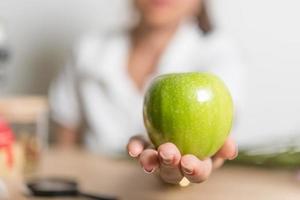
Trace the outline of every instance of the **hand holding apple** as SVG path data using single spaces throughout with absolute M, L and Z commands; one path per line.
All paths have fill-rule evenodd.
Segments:
M 163 180 L 170 183 L 178 183 L 184 175 L 192 182 L 201 182 L 207 178 L 213 168 L 219 166 L 223 163 L 223 159 L 232 159 L 237 155 L 237 150 L 231 139 L 226 140 L 231 129 L 233 114 L 233 103 L 229 91 L 221 80 L 217 77 L 208 73 L 190 72 L 192 73 L 182 73 L 168 74 L 157 77 L 152 83 L 145 96 L 143 112 L 144 116 L 144 122 L 149 136 L 157 151 L 152 149 L 145 149 L 147 142 L 137 137 L 131 139 L 128 145 L 129 154 L 133 157 L 139 156 L 140 162 L 146 171 L 151 172 L 160 167 L 160 174 Z M 209 158 L 214 155 L 213 159 Z
M 230 138 L 227 139 L 221 149 L 211 158 L 207 158 L 204 160 L 199 160 L 196 156 L 189 154 L 185 155 L 181 155 L 178 149 L 174 144 L 170 143 L 166 143 L 159 146 L 157 150 L 150 148 L 148 148 L 150 144 L 141 136 L 136 136 L 131 138 L 128 144 L 127 149 L 130 156 L 137 159 L 140 163 L 145 172 L 149 174 L 159 171 L 159 174 L 163 181 L 173 184 L 178 184 L 185 176 L 191 183 L 200 183 L 206 180 L 209 176 L 211 174 L 212 170 L 220 167 L 226 159 L 233 160 L 237 155 L 237 149 L 234 141 Z

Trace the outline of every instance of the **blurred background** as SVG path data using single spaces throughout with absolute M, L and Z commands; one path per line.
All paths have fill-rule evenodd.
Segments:
M 52 168 L 61 170 L 63 176 L 67 171 L 65 166 L 78 166 L 78 170 L 71 171 L 69 175 L 76 177 L 81 175 L 89 181 L 93 179 L 96 172 L 100 186 L 96 191 L 103 186 L 101 181 L 106 180 L 105 176 L 116 175 L 115 180 L 110 182 L 117 187 L 123 173 L 124 166 L 117 163 L 113 163 L 106 166 L 101 160 L 94 166 L 88 162 L 84 167 L 92 166 L 92 171 L 88 168 L 83 171 L 77 163 L 89 161 L 89 159 L 77 153 L 73 154 L 80 157 L 79 161 L 74 160 L 70 163 L 59 148 L 55 149 L 51 161 L 51 154 L 44 156 L 42 151 L 48 145 L 50 128 L 48 94 L 50 83 L 64 66 L 71 50 L 82 35 L 95 32 L 102 33 L 127 27 L 132 20 L 130 0 L 28 0 L 24 1 L 16 0 L 0 0 L 0 137 L 0 199 L 2 199 L 1 182 L 2 175 L 19 173 L 30 174 L 36 171 L 42 157 L 49 158 L 44 164 L 46 171 Z M 262 149 L 256 148 L 239 152 L 241 164 L 264 164 L 268 167 L 274 165 L 299 168 L 300 162 L 300 119 L 298 115 L 300 111 L 300 30 L 299 22 L 300 16 L 299 8 L 300 0 L 207 0 L 210 16 L 217 29 L 234 39 L 246 68 L 244 101 L 237 118 L 234 134 L 238 143 L 246 146 L 257 145 L 263 141 L 272 145 L 261 145 Z M 286 187 L 293 189 L 299 195 L 299 183 L 294 184 L 291 177 L 280 174 L 276 175 L 268 168 L 262 173 L 243 169 L 231 180 L 236 170 L 228 171 L 224 168 L 229 178 L 223 177 L 223 184 L 231 187 L 234 181 L 239 189 L 243 185 L 247 195 L 254 190 L 262 190 L 261 194 L 275 194 L 281 189 L 273 189 L 273 182 L 286 183 Z M 66 100 L 62 106 L 57 108 L 63 112 L 70 109 L 73 115 L 68 94 L 62 88 L 62 92 Z M 117 121 L 124 124 L 130 124 L 132 118 L 125 116 L 126 120 L 122 118 L 114 118 L 113 113 L 109 118 L 113 123 Z M 95 115 L 95 124 L 108 124 L 99 122 L 99 117 Z M 109 136 L 102 141 L 117 141 L 108 137 L 114 134 L 106 134 Z M 256 183 L 259 179 L 264 180 L 269 178 L 269 182 Z M 217 179 L 216 184 L 213 181 L 210 187 L 215 187 L 220 183 Z M 117 135 L 118 140 L 127 143 L 128 138 L 122 139 Z M 80 173 L 84 171 L 91 172 L 89 176 Z M 127 173 L 130 180 L 136 174 Z M 231 192 L 231 189 L 222 189 L 222 196 L 225 191 Z M 285 198 L 289 191 L 282 189 Z M 140 182 L 136 181 L 136 186 L 132 187 L 135 191 Z M 98 101 L 95 97 L 96 103 L 90 107 L 97 107 Z M 280 141 L 273 146 L 273 139 Z M 136 101 L 128 101 L 136 107 Z M 62 165 L 53 166 L 59 160 Z M 122 131 L 114 131 L 123 134 L 124 130 L 120 125 Z M 126 108 L 129 114 L 134 110 Z M 130 182 L 125 178 L 124 185 Z M 105 109 L 104 105 L 104 110 L 109 112 L 115 110 Z M 110 168 L 118 165 L 120 169 Z M 252 178 L 252 185 L 247 182 Z M 291 135 L 298 137 L 296 141 Z M 114 173 L 106 173 L 111 169 Z M 267 187 L 269 192 L 264 192 Z M 103 113 L 104 118 L 108 117 Z
M 210 0 L 210 8 L 214 22 L 218 27 L 232 36 L 240 47 L 242 56 L 247 68 L 247 78 L 246 105 L 243 112 L 243 118 L 238 125 L 238 137 L 247 137 L 251 141 L 273 132 L 277 134 L 285 134 L 289 132 L 297 132 L 300 128 L 298 113 L 300 112 L 300 81 L 299 77 L 300 71 L 300 36 L 300 26 L 296 25 L 300 15 L 299 10 L 300 2 L 296 0 L 288 0 L 284 1 L 274 0 Z M 0 1 L 0 26 L 4 31 L 3 38 L 6 38 L 6 44 L 10 53 L 10 60 L 1 66 L 6 73 L 2 73 L 0 91 L 1 96 L 22 95 L 46 95 L 50 82 L 62 66 L 72 45 L 83 33 L 91 31 L 104 31 L 124 26 L 131 16 L 127 14 L 130 8 L 128 1 L 120 0 L 46 0 L 42 1 L 36 0 L 19 1 L 15 0 Z

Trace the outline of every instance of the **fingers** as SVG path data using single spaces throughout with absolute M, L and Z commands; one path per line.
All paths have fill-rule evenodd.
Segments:
M 217 169 L 221 167 L 224 163 L 224 159 L 219 157 L 213 157 L 212 159 L 213 169 Z
M 182 157 L 181 162 L 181 170 L 185 177 L 191 182 L 196 183 L 200 183 L 208 179 L 209 175 L 211 174 L 212 168 L 212 163 L 211 159 L 207 159 L 203 161 L 199 160 L 198 158 L 193 155 L 186 155 Z
M 148 144 L 145 139 L 141 136 L 135 136 L 130 139 L 128 144 L 127 147 L 128 154 L 132 157 L 137 157 L 141 154 Z
M 174 144 L 170 143 L 166 143 L 160 146 L 157 151 L 153 149 L 145 149 L 149 144 L 144 138 L 140 136 L 136 136 L 131 138 L 127 146 L 128 153 L 132 157 L 139 157 L 139 161 L 141 165 L 146 173 L 151 173 L 160 167 L 160 175 L 163 180 L 168 183 L 177 184 L 185 177 L 191 182 L 196 183 L 200 183 L 206 180 L 214 169 L 218 168 L 223 165 L 225 159 L 233 160 L 238 154 L 238 150 L 236 145 L 234 141 L 230 138 L 228 138 L 220 150 L 216 154 L 212 159 L 208 159 L 201 161 L 196 156 L 192 155 L 186 155 L 182 157 L 179 150 Z
M 149 173 L 153 173 L 159 166 L 158 155 L 157 151 L 156 151 L 152 149 L 147 149 L 142 152 L 139 159 L 141 165 L 145 172 L 151 174 Z
M 213 163 L 213 169 L 216 169 L 221 167 L 226 159 L 232 160 L 236 158 L 238 154 L 238 149 L 236 144 L 233 140 L 232 138 L 228 138 L 225 142 L 221 149 L 220 149 L 212 159 Z
M 163 180 L 168 183 L 176 184 L 180 182 L 183 177 L 183 176 L 180 170 L 180 165 L 181 155 L 178 149 L 174 144 L 170 143 L 165 143 L 158 148 L 158 157 L 160 164 L 160 175 Z
M 225 159 L 232 160 L 236 158 L 238 154 L 238 149 L 236 144 L 233 140 L 232 138 L 228 138 L 225 142 L 221 149 L 216 153 L 215 157 L 219 157 Z

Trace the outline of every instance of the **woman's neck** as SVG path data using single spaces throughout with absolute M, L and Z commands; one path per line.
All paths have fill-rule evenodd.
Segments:
M 132 41 L 128 62 L 128 72 L 130 76 L 135 83 L 138 89 L 141 90 L 144 88 L 145 83 L 149 76 L 155 72 L 160 58 L 162 54 L 175 32 L 178 26 L 166 27 L 167 26 L 161 27 L 155 27 L 149 26 L 141 22 L 132 32 L 131 37 Z
M 158 48 L 162 48 L 167 45 L 167 44 L 172 37 L 175 33 L 177 29 L 178 25 L 179 24 L 175 24 L 167 26 L 152 26 L 142 22 L 132 31 L 133 41 L 134 45 L 141 45 L 139 44 L 149 45 L 149 47 Z

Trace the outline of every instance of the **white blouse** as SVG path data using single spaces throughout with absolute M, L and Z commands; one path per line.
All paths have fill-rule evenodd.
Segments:
M 143 95 L 137 88 L 129 76 L 127 70 L 127 62 L 130 45 L 129 33 L 125 31 L 105 34 L 101 36 L 97 35 L 90 35 L 85 37 L 78 43 L 74 49 L 73 56 L 70 63 L 66 66 L 53 83 L 50 90 L 50 103 L 52 110 L 53 119 L 59 123 L 68 127 L 76 126 L 81 122 L 84 117 L 90 127 L 86 132 L 85 139 L 88 148 L 96 152 L 110 154 L 117 154 L 124 151 L 129 138 L 134 135 L 146 133 L 143 123 L 142 111 Z M 235 104 L 239 104 L 242 96 L 243 67 L 236 49 L 231 41 L 220 33 L 215 32 L 205 37 L 195 22 L 188 22 L 181 25 L 162 56 L 157 67 L 156 74 L 149 78 L 148 83 L 145 87 L 144 92 L 152 78 L 160 74 L 175 72 L 200 71 L 208 71 L 216 74 L 223 79 L 231 91 Z

